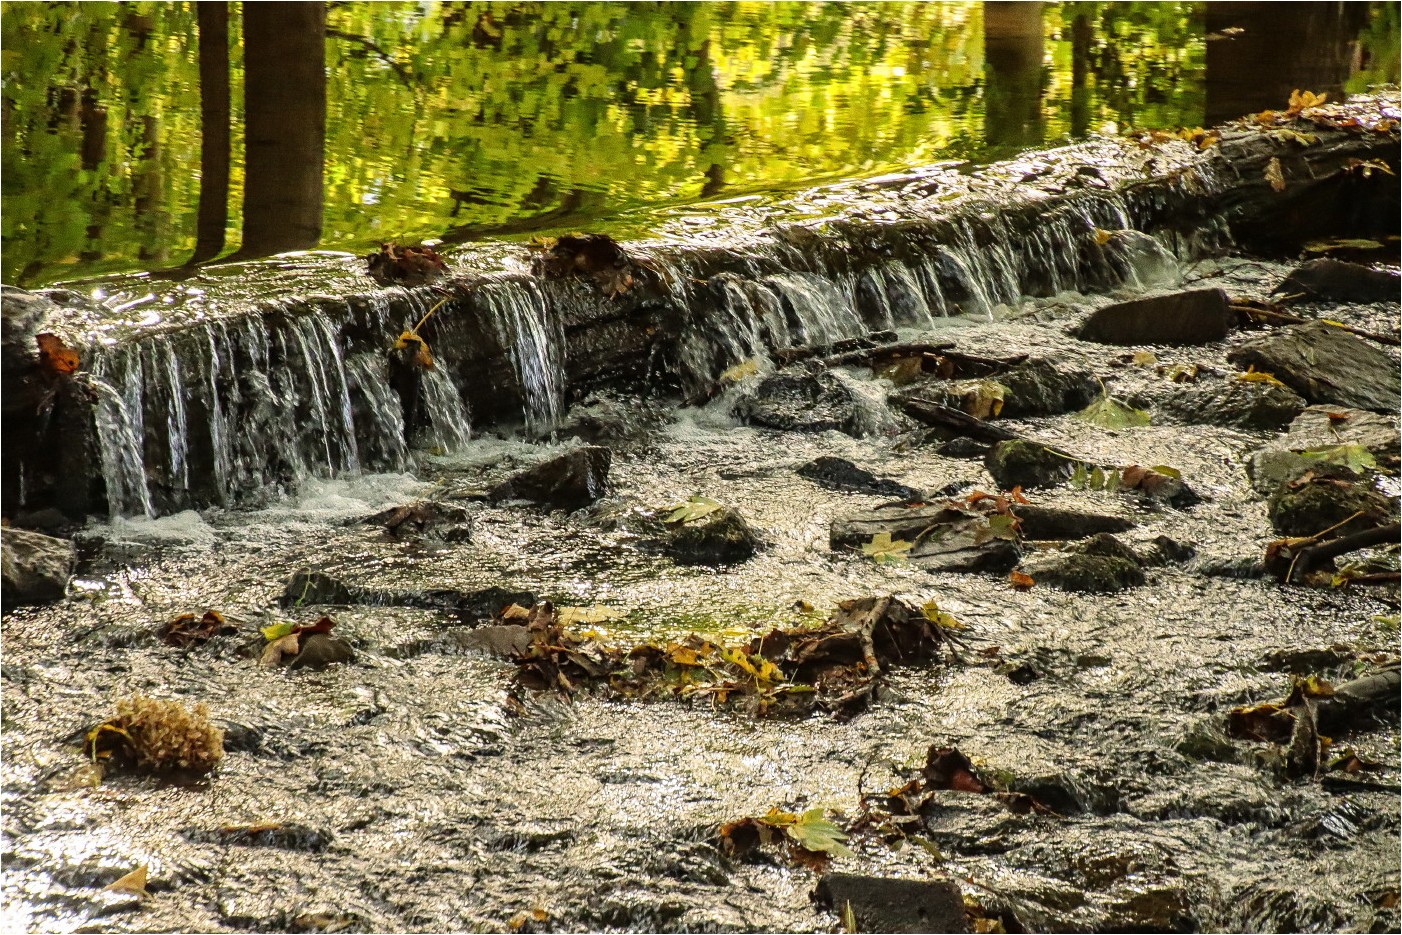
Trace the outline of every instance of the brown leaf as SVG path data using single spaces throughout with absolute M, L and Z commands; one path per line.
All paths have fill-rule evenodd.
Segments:
M 1274 191 L 1278 193 L 1284 191 L 1286 187 L 1286 182 L 1283 175 L 1280 161 L 1278 157 L 1272 157 L 1266 167 L 1264 172 L 1264 176 Z
M 57 336 L 51 333 L 40 333 L 35 336 L 41 364 L 51 372 L 57 374 L 71 374 L 78 369 L 80 362 L 78 354 L 70 348 Z
M 1015 589 L 1024 590 L 1029 589 L 1035 585 L 1035 579 L 1031 576 L 1015 569 L 1009 573 L 1009 580 L 1011 584 Z
M 426 370 L 431 370 L 436 367 L 431 353 L 425 341 L 415 331 L 405 330 L 393 344 L 394 350 L 408 352 L 412 363 L 416 366 Z
M 282 664 L 283 660 L 295 657 L 299 651 L 300 645 L 299 633 L 293 632 L 277 640 L 270 642 L 264 649 L 259 664 L 264 667 L 276 667 Z
M 106 891 L 135 895 L 144 898 L 150 896 L 146 889 L 148 878 L 147 865 L 142 865 L 102 889 Z

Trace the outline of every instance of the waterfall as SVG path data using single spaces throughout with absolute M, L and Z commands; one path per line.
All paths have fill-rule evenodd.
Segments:
M 662 240 L 630 247 L 653 274 L 629 296 L 604 297 L 587 278 L 547 279 L 524 271 L 529 264 L 514 259 L 446 288 L 363 290 L 355 295 L 274 298 L 236 314 L 212 315 L 161 333 L 134 333 L 114 346 L 95 348 L 93 421 L 110 512 L 147 516 L 207 505 L 229 505 L 290 490 L 306 478 L 411 468 L 414 449 L 449 452 L 470 444 L 473 421 L 512 423 L 519 416 L 531 436 L 549 435 L 562 423 L 567 390 L 609 380 L 656 380 L 692 395 L 707 393 L 722 372 L 747 360 L 771 370 L 776 349 L 831 344 L 879 329 L 930 329 L 948 315 L 984 316 L 1023 297 L 1163 280 L 1180 257 L 1224 236 L 1210 217 L 1196 226 L 1198 241 L 1147 234 L 1173 203 L 1171 193 L 1135 202 L 1111 191 L 1085 191 L 1046 203 L 971 204 L 947 215 L 936 197 L 913 196 L 901 210 L 824 227 L 756 226 L 721 244 Z M 395 336 L 421 325 L 436 366 L 410 375 L 389 358 Z M 1107 241 L 1095 231 L 1124 231 Z

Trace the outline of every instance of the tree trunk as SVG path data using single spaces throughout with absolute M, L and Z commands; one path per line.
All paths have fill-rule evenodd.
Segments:
M 1209 37 L 1206 58 L 1206 125 L 1212 125 L 1266 109 L 1284 110 L 1293 89 L 1327 92 L 1334 101 L 1342 98 L 1343 84 L 1352 71 L 1359 32 L 1367 22 L 1369 4 L 1341 2 L 1260 3 L 1222 0 L 1206 4 L 1206 27 Z M 1228 29 L 1243 30 L 1236 34 L 1222 35 Z
M 245 186 L 243 206 L 243 241 L 237 257 L 252 257 L 316 246 L 321 236 L 323 197 L 323 154 L 326 113 L 324 51 L 326 27 L 324 2 L 262 2 L 243 5 L 245 77 Z
M 201 171 L 195 247 L 188 263 L 193 264 L 213 259 L 224 249 L 228 215 L 228 196 L 230 165 L 230 94 L 228 33 L 229 7 L 225 0 L 207 0 L 196 5 L 199 35 L 199 68 L 201 99 Z
M 983 4 L 986 90 L 985 107 L 985 138 L 988 145 L 995 147 L 1024 148 L 1041 144 L 1043 137 L 1043 122 L 1041 109 L 1043 44 L 1042 23 L 1043 2 L 987 2 Z

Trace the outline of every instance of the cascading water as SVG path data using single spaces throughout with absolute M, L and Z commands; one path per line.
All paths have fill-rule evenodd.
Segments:
M 653 355 L 690 396 L 705 395 L 720 373 L 745 361 L 770 370 L 777 348 L 825 345 L 884 329 L 928 329 L 948 315 L 986 315 L 1023 297 L 1159 279 L 1172 264 L 1174 249 L 1133 228 L 1152 224 L 1157 205 L 1136 205 L 1115 192 L 1095 191 L 1073 195 L 1045 207 L 977 205 L 947 216 L 936 200 L 914 203 L 892 223 L 846 222 L 818 235 L 813 228 L 762 228 L 718 246 L 659 240 L 635 248 L 654 273 L 642 299 L 605 297 L 585 279 L 545 279 L 508 260 L 516 270 L 419 290 L 396 288 L 338 298 L 276 299 L 240 316 L 203 321 L 167 334 L 141 335 L 98 354 L 96 421 L 110 509 L 143 514 L 239 501 L 261 490 L 283 492 L 307 477 L 408 468 L 413 448 L 450 452 L 470 442 L 473 412 L 485 422 L 522 420 L 529 435 L 549 435 L 561 424 L 569 380 L 619 375 L 587 359 L 599 352 L 567 346 L 566 335 L 605 325 L 616 335 L 653 334 Z M 395 335 L 422 327 L 436 363 L 407 382 L 387 350 Z M 1180 253 L 1194 244 L 1171 243 Z
M 559 317 L 552 308 L 540 283 L 527 279 L 513 278 L 483 282 L 475 291 L 475 298 L 487 312 L 490 324 L 513 363 L 524 404 L 523 417 L 528 431 L 536 435 L 548 433 L 558 425 L 563 414 L 564 388 L 561 377 L 564 354 L 564 337 Z

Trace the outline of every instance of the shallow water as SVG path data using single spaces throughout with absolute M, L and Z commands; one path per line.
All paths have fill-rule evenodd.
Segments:
M 859 838 L 833 869 L 915 877 L 948 874 L 988 908 L 1012 910 L 1032 930 L 1394 931 L 1399 840 L 1396 792 L 1330 792 L 1313 781 L 1278 781 L 1261 746 L 1219 737 L 1229 706 L 1284 696 L 1290 680 L 1268 654 L 1346 644 L 1356 657 L 1395 654 L 1397 634 L 1372 618 L 1396 612 L 1395 591 L 1313 590 L 1198 575 L 1191 565 L 1151 570 L 1148 586 L 1106 597 L 1010 588 L 1002 577 L 931 573 L 828 550 L 830 520 L 881 498 L 823 490 L 792 471 L 817 455 L 837 455 L 917 488 L 990 484 L 979 463 L 944 458 L 893 436 L 797 435 L 738 426 L 724 397 L 701 409 L 679 409 L 614 452 L 612 497 L 572 516 L 519 505 L 477 506 L 471 543 L 399 543 L 354 520 L 395 502 L 476 491 L 564 447 L 482 437 L 451 457 L 423 457 L 414 473 L 307 481 L 295 497 L 258 511 L 211 511 L 92 527 L 105 543 L 62 604 L 8 614 L 4 627 L 4 892 L 7 909 L 22 928 L 65 931 L 398 930 L 607 930 L 832 931 L 836 917 L 812 905 L 813 874 L 775 862 L 733 863 L 705 843 L 718 823 L 775 807 L 857 813 L 859 793 L 898 786 L 920 765 L 929 744 L 956 745 L 984 768 L 1057 803 L 1064 816 L 1018 816 L 986 797 L 944 792 L 927 834 L 943 856 Z M 696 630 L 737 637 L 798 618 L 797 600 L 826 611 L 843 598 L 889 593 L 938 603 L 969 626 L 965 663 L 896 670 L 889 695 L 852 722 L 757 720 L 700 706 L 529 696 L 524 716 L 507 715 L 508 664 L 456 650 L 453 616 L 403 608 L 331 608 L 360 660 L 319 673 L 261 670 L 229 639 L 183 653 L 158 643 L 155 627 L 179 613 L 214 607 L 252 627 L 273 619 L 312 620 L 323 608 L 274 609 L 286 574 L 304 564 L 373 587 L 529 588 L 562 602 L 617 610 L 593 628 L 622 643 Z M 1111 433 L 1062 416 L 1018 423 L 1032 435 L 1105 460 L 1175 465 L 1207 501 L 1187 511 L 1145 508 L 1128 496 L 1063 489 L 1033 494 L 1034 501 L 1134 516 L 1131 544 L 1167 533 L 1214 557 L 1255 557 L 1271 537 L 1262 502 L 1247 487 L 1241 457 L 1270 435 L 1165 422 Z M 229 730 L 229 754 L 215 776 L 191 787 L 118 776 L 95 788 L 71 788 L 78 734 L 133 690 L 206 702 Z M 1112 352 L 1070 340 L 1060 329 L 1068 313 L 1111 298 L 1064 295 L 1001 309 L 996 323 L 951 322 L 941 333 L 972 353 L 1053 352 L 1063 361 L 1085 360 L 1118 393 L 1171 391 L 1148 369 L 1115 366 Z M 737 507 L 762 534 L 766 549 L 732 569 L 683 568 L 641 549 L 630 515 L 701 493 Z M 313 832 L 278 848 L 209 843 L 222 825 L 301 824 Z M 1248 295 L 1283 268 L 1225 261 L 1189 273 Z M 1385 767 L 1369 780 L 1396 786 L 1399 733 L 1392 727 L 1346 739 Z M 141 903 L 99 889 L 140 863 L 150 866 L 152 898 Z M 1019 686 L 978 655 L 996 645 L 1002 660 L 1032 663 L 1044 677 Z M 1220 361 L 1225 348 L 1155 349 L 1161 362 Z M 1380 306 L 1346 313 L 1367 324 L 1396 314 Z M 855 371 L 849 375 L 879 397 L 886 385 Z

